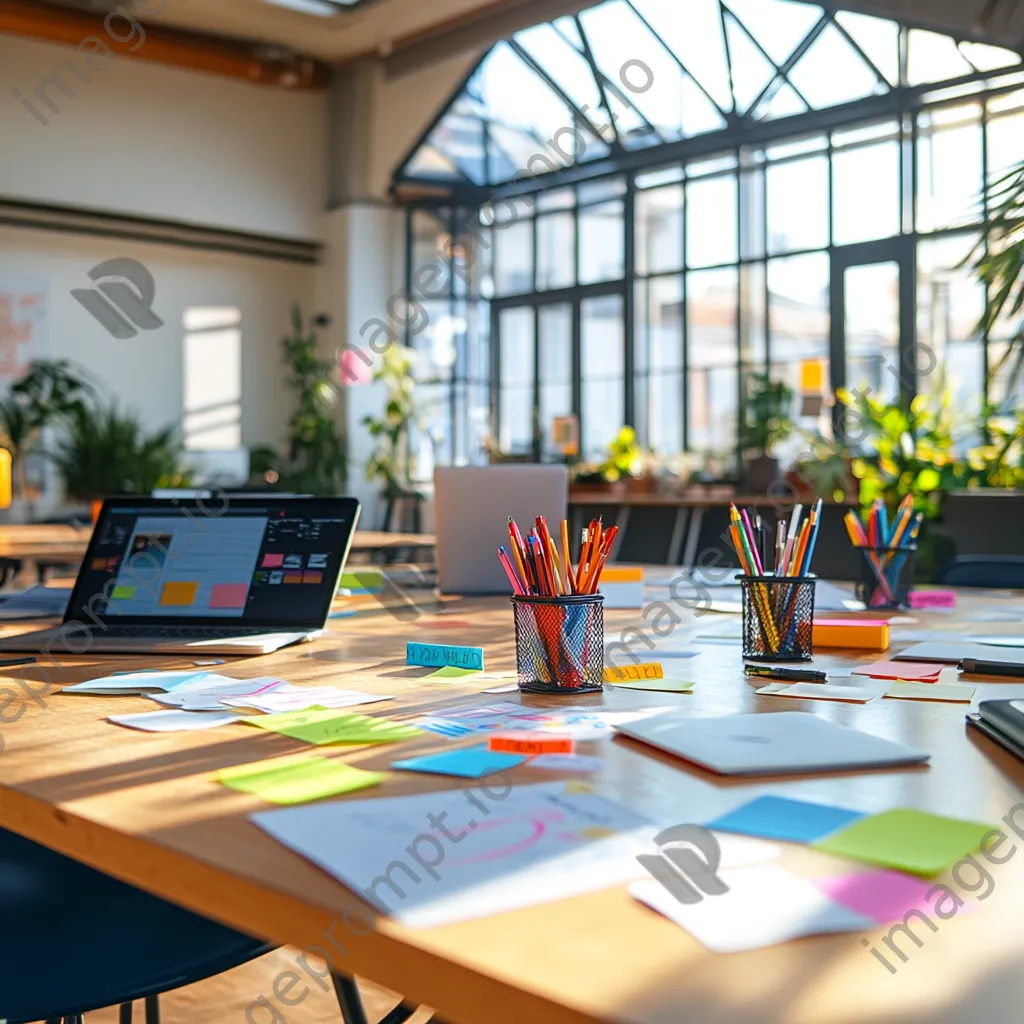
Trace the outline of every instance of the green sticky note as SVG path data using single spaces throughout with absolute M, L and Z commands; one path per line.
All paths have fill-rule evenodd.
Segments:
M 111 598 L 115 600 L 125 600 L 132 599 L 136 592 L 136 587 L 125 585 L 117 585 L 112 589 Z
M 992 829 L 991 825 L 943 817 L 912 809 L 896 809 L 879 814 L 865 817 L 812 845 L 816 849 L 838 856 L 928 877 L 938 874 L 954 864 L 966 855 L 978 850 L 982 839 Z
M 215 776 L 224 785 L 235 790 L 256 795 L 272 803 L 288 805 L 295 804 L 351 792 L 378 784 L 387 777 L 387 773 L 365 771 L 328 758 L 303 756 L 299 757 L 273 759 L 223 770 Z
M 477 669 L 469 669 L 452 666 L 445 666 L 424 677 L 426 679 L 444 679 L 463 678 L 469 676 L 482 675 L 481 670 Z
M 422 731 L 412 726 L 316 705 L 303 711 L 248 717 L 240 720 L 244 723 L 317 745 L 337 743 L 376 744 L 395 742 L 420 736 Z
M 691 681 L 668 679 L 651 679 L 649 680 L 636 680 L 614 681 L 604 684 L 626 689 L 665 692 L 690 693 L 694 690 L 695 683 Z

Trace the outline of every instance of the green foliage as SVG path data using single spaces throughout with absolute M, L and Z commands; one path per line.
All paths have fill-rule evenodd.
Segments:
M 90 404 L 78 403 L 63 418 L 64 434 L 50 456 L 62 474 L 68 495 L 87 500 L 98 497 L 128 494 L 147 494 L 157 487 L 189 487 L 192 481 L 184 461 L 183 446 L 173 427 L 146 434 L 135 415 L 120 412 L 115 403 L 94 402 Z
M 343 491 L 347 480 L 346 441 L 338 429 L 334 418 L 340 392 L 334 380 L 335 362 L 319 357 L 317 332 L 305 323 L 299 305 L 294 304 L 291 312 L 292 332 L 281 339 L 283 361 L 290 371 L 287 383 L 297 396 L 297 405 L 289 420 L 287 450 L 285 455 L 266 447 L 254 449 L 250 456 L 253 471 L 277 483 L 286 490 L 332 496 Z
M 762 456 L 770 456 L 775 445 L 787 439 L 793 432 L 795 428 L 790 416 L 794 395 L 793 391 L 784 381 L 772 381 L 769 376 L 762 374 L 750 374 L 747 379 L 747 394 L 739 434 L 739 447 L 746 451 L 753 451 Z
M 380 480 L 385 498 L 389 499 L 397 496 L 409 488 L 414 467 L 409 444 L 409 429 L 417 417 L 412 371 L 415 354 L 412 349 L 393 342 L 384 352 L 381 363 L 373 372 L 373 381 L 386 384 L 387 397 L 383 416 L 367 416 L 361 421 L 377 444 L 366 466 L 366 480 Z
M 643 468 L 643 451 L 637 442 L 635 430 L 631 427 L 623 426 L 608 448 L 608 457 L 597 470 L 606 481 L 615 482 L 624 477 L 637 476 Z

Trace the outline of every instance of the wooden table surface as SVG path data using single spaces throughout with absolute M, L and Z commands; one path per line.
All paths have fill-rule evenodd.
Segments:
M 334 953 L 339 971 L 363 976 L 435 1008 L 453 1024 L 501 1024 L 627 1021 L 648 1024 L 955 1024 L 1019 1021 L 1024 1000 L 1024 854 L 990 869 L 995 884 L 991 896 L 924 935 L 920 949 L 903 940 L 910 958 L 891 976 L 853 934 L 810 938 L 744 954 L 712 955 L 688 934 L 615 889 L 478 920 L 418 932 L 381 917 L 372 932 L 358 937 L 338 922 L 355 894 L 257 829 L 246 816 L 269 805 L 211 782 L 211 771 L 309 748 L 296 741 L 236 725 L 205 733 L 145 734 L 106 723 L 106 715 L 154 708 L 146 699 L 60 696 L 59 685 L 135 666 L 187 667 L 187 659 L 70 659 L 50 671 L 52 688 L 33 703 L 0 690 L 0 824 L 123 879 L 255 935 L 300 947 L 329 947 L 323 933 L 333 927 L 347 954 Z M 594 783 L 605 796 L 661 821 L 688 822 L 696 799 L 712 792 L 778 793 L 877 811 L 903 805 L 997 824 L 1024 796 L 1024 765 L 964 726 L 965 705 L 879 699 L 865 706 L 756 696 L 743 674 L 737 646 L 704 645 L 698 658 L 672 662 L 673 673 L 698 681 L 692 695 L 628 692 L 612 688 L 572 700 L 575 708 L 677 705 L 699 715 L 798 709 L 930 750 L 931 766 L 758 782 L 719 779 L 626 739 L 581 745 L 582 752 L 606 759 Z M 406 639 L 484 645 L 489 671 L 513 669 L 513 638 L 506 600 L 455 601 L 442 612 L 402 624 L 386 616 L 340 622 L 324 640 L 262 658 L 234 661 L 223 670 L 239 678 L 276 674 L 297 683 L 330 683 L 399 696 L 369 710 L 398 717 L 438 706 L 509 699 L 548 708 L 554 699 L 527 695 L 477 696 L 488 683 L 422 682 L 423 670 L 404 666 Z M 915 613 L 920 625 L 952 633 L 1022 633 L 1005 612 L 1024 608 L 1024 600 L 962 594 L 957 612 Z M 455 742 L 428 735 L 401 746 L 320 751 L 364 768 L 385 769 L 394 758 L 452 746 Z M 457 779 L 396 773 L 380 786 L 342 800 L 455 789 Z M 512 771 L 516 784 L 551 781 L 558 775 L 523 766 Z M 639 621 L 637 612 L 609 612 L 608 637 Z M 718 625 L 724 617 L 709 615 L 699 623 L 682 611 L 680 631 Z M 54 943 L 53 957 L 75 956 L 74 943 Z M 990 608 L 1000 609 L 1004 622 L 985 621 Z M 822 666 L 853 656 L 817 657 Z M 889 926 L 863 937 L 876 944 Z

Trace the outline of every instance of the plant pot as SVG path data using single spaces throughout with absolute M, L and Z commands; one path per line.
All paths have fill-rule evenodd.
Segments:
M 763 455 L 745 461 L 745 486 L 752 495 L 767 494 L 779 476 L 780 466 L 778 459 Z
M 639 477 L 625 477 L 625 489 L 628 494 L 653 494 L 657 492 L 658 486 L 658 478 L 651 474 L 647 474 Z
M 624 485 L 620 482 L 610 482 L 602 478 L 596 478 L 580 477 L 571 483 L 571 490 L 585 493 L 590 495 L 599 494 L 617 495 L 624 491 Z

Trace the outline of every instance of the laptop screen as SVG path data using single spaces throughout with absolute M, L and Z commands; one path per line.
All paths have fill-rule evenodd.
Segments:
M 237 625 L 320 629 L 326 620 L 358 518 L 359 502 L 349 498 L 234 498 L 222 495 L 203 500 L 111 499 L 105 502 L 69 603 L 67 620 L 113 620 L 127 624 Z

